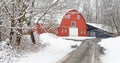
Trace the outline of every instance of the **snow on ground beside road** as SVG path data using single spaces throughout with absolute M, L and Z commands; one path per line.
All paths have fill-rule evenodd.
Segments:
M 35 53 L 31 54 L 26 57 L 21 58 L 19 62 L 15 62 L 18 63 L 55 63 L 59 60 L 62 59 L 62 58 L 73 50 L 75 50 L 69 46 L 73 45 L 77 45 L 75 44 L 80 45 L 80 42 L 76 42 L 68 40 L 66 40 L 59 38 L 56 36 L 52 34 L 46 33 L 44 33 L 40 35 L 40 39 L 42 44 L 46 44 L 47 46 L 44 50 L 37 53 Z
M 17 59 L 15 57 L 17 56 L 16 53 L 12 47 L 9 43 L 9 40 L 7 38 L 6 41 L 1 41 L 0 44 L 0 63 L 10 63 L 15 62 L 13 61 Z
M 120 37 L 117 37 L 115 38 L 103 39 L 99 44 L 107 50 L 105 50 L 105 54 L 106 55 L 102 56 L 102 58 L 101 58 L 103 63 L 120 63 Z
M 90 39 L 92 39 L 96 37 L 58 37 L 64 39 L 66 39 L 70 40 L 68 39 L 75 40 L 79 40 L 77 41 L 81 40 Z

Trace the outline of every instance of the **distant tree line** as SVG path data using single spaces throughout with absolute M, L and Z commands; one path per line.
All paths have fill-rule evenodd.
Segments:
M 65 13 L 70 9 L 75 9 L 79 11 L 85 18 L 86 22 L 89 22 L 102 24 L 110 26 L 112 29 L 117 31 L 117 34 L 120 34 L 120 1 L 118 0 L 0 0 L 0 41 L 7 39 L 10 39 L 10 42 L 14 44 L 20 45 L 21 40 L 22 36 L 28 33 L 29 32 L 31 36 L 31 39 L 34 44 L 36 43 L 34 38 L 34 34 L 32 30 L 32 29 L 35 25 L 35 23 L 39 23 L 40 22 L 44 23 L 44 26 L 51 27 L 46 31 L 53 30 L 54 30 L 55 33 L 57 33 L 56 30 L 56 26 L 58 26 L 58 22 L 60 22 Z

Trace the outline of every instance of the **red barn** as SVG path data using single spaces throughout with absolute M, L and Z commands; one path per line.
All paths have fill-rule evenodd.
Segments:
M 49 24 L 44 24 L 44 25 L 41 23 L 36 23 L 35 28 L 34 26 L 33 31 L 37 33 L 39 35 L 43 33 L 47 33 L 46 32 L 50 33 L 57 34 L 56 32 L 57 30 L 56 29 L 58 28 L 54 28 L 54 29 L 49 26 L 46 26 Z
M 67 12 L 63 18 L 61 24 L 59 28 L 58 26 L 58 36 L 87 36 L 87 27 L 85 21 L 85 20 L 81 14 L 76 10 L 71 10 Z
M 43 26 L 44 25 L 40 23 L 36 23 L 35 28 L 34 26 L 33 31 L 40 35 L 41 33 L 45 33 L 46 32 L 46 28 Z

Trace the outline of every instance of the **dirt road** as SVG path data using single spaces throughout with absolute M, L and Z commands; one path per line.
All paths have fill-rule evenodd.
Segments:
M 101 39 L 89 39 L 91 40 L 86 40 L 83 42 L 82 43 L 80 46 L 78 46 L 76 50 L 71 53 L 67 55 L 66 59 L 61 62 L 62 63 L 101 63 L 100 59 L 98 58 L 103 54 L 103 50 L 105 50 L 97 44 L 100 40 Z

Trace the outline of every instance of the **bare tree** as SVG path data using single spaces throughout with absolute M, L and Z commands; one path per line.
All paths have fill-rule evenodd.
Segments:
M 23 30 L 23 25 L 26 23 L 28 18 L 27 17 L 28 14 L 30 14 L 32 13 L 27 11 L 30 10 L 31 10 L 31 4 L 29 3 L 33 3 L 33 1 L 31 2 L 32 1 L 18 0 L 11 0 L 7 3 L 5 3 L 4 9 L 4 13 L 7 15 L 5 17 L 10 20 L 8 21 L 11 23 L 10 26 L 7 27 L 6 24 L 4 27 L 10 28 L 10 42 L 13 43 L 11 42 L 16 42 L 18 46 L 19 44 L 20 46 L 21 36 L 23 35 L 22 28 Z
M 8 38 L 9 38 L 11 43 L 14 42 L 18 45 L 20 45 L 21 39 L 21 37 L 25 34 L 29 32 L 23 32 L 26 28 L 30 33 L 32 41 L 35 45 L 36 41 L 35 40 L 35 35 L 32 33 L 34 33 L 32 29 L 33 28 L 35 27 L 35 23 L 39 23 L 39 22 L 43 23 L 43 26 L 40 27 L 44 28 L 42 29 L 47 28 L 46 32 L 52 32 L 56 33 L 57 28 L 56 28 L 58 21 L 60 21 L 65 13 L 70 9 L 77 9 L 85 18 L 86 22 L 91 22 L 98 23 L 110 26 L 112 29 L 117 31 L 117 33 L 120 33 L 120 26 L 119 28 L 120 22 L 120 7 L 119 3 L 120 1 L 116 0 L 73 0 L 75 1 L 71 0 L 0 0 L 0 34 L 0 40 L 4 40 Z M 24 25 L 26 25 L 29 27 L 24 27 Z
M 40 19 L 37 19 L 37 23 L 42 20 L 45 15 L 50 15 L 50 13 L 49 13 L 52 7 L 56 5 L 59 0 L 55 1 L 56 2 L 50 1 L 51 2 L 47 1 L 45 2 L 50 4 L 47 5 L 49 6 L 40 7 L 38 7 L 46 10 L 42 11 L 42 13 L 37 11 L 41 11 L 41 9 L 37 9 L 34 3 L 35 3 L 35 0 L 29 0 L 31 1 L 23 0 L 9 0 L 6 4 L 5 2 L 4 8 L 4 12 L 6 16 L 4 16 L 8 19 L 6 20 L 9 21 L 10 25 L 7 27 L 5 24 L 3 27 L 9 28 L 10 32 L 9 31 L 10 35 L 9 33 L 10 37 L 8 38 L 10 38 L 10 42 L 13 43 L 18 44 L 16 45 L 20 45 L 22 35 L 26 34 L 24 32 L 23 34 L 23 29 L 25 24 L 27 24 L 29 28 L 24 28 L 27 29 L 31 32 L 30 33 L 32 41 L 34 44 L 36 43 L 32 29 L 34 27 L 33 23 L 36 23 L 32 21 L 36 21 L 34 20 L 38 15 L 42 15 L 38 18 Z

